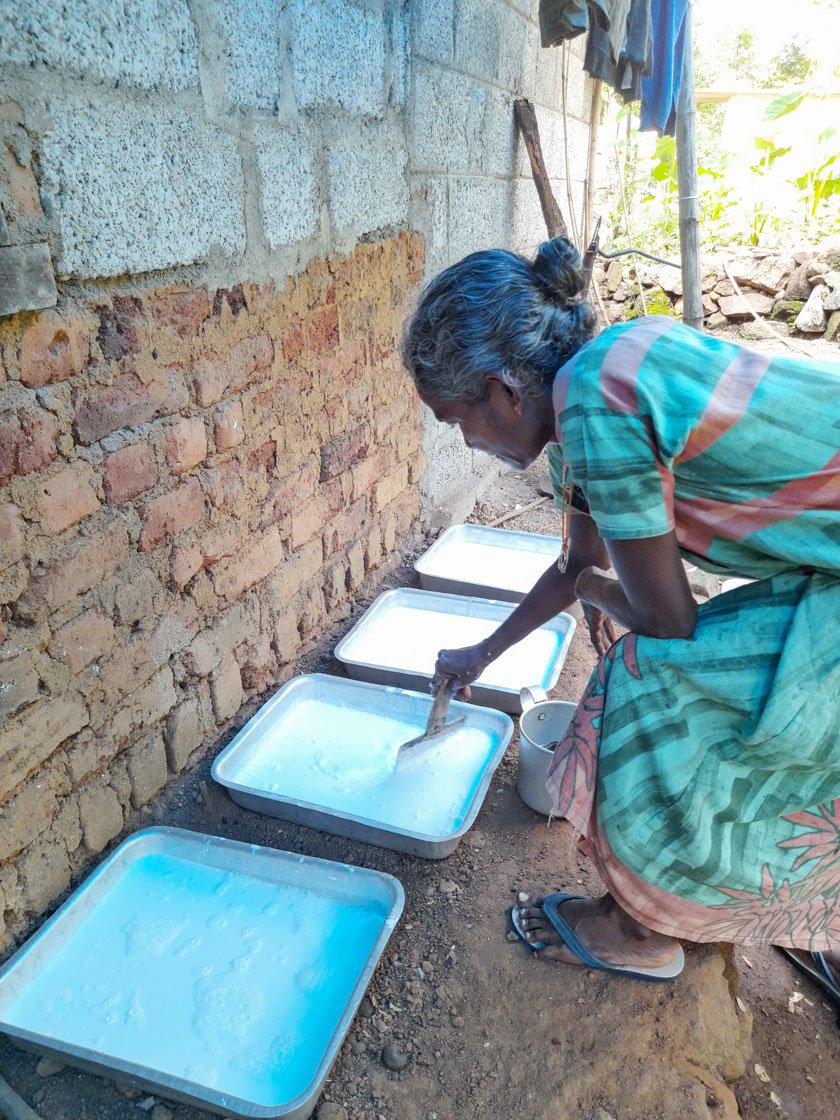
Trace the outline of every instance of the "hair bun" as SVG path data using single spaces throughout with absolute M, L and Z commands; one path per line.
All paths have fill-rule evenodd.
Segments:
M 583 279 L 580 269 L 580 257 L 574 245 L 563 237 L 557 237 L 541 245 L 531 266 L 532 274 L 551 300 L 563 306 L 570 303 L 583 293 Z

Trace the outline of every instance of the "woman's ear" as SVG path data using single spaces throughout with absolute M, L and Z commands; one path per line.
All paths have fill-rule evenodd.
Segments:
M 500 378 L 492 375 L 487 375 L 485 379 L 490 397 L 512 408 L 516 413 L 521 414 L 524 404 L 524 398 L 520 391 Z

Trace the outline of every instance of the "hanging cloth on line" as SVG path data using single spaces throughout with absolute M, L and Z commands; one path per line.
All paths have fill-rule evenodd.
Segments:
M 653 56 L 650 74 L 642 79 L 640 121 L 640 129 L 645 130 L 655 130 L 668 135 L 674 135 L 676 124 L 676 112 L 681 85 L 689 0 L 652 0 L 651 10 L 653 29 Z
M 640 128 L 673 135 L 681 83 L 689 0 L 540 0 L 539 16 L 542 47 L 549 47 L 588 32 L 584 68 L 592 77 L 603 80 L 618 92 L 625 102 L 641 100 Z
M 601 79 L 617 91 L 625 102 L 640 100 L 642 91 L 641 80 L 643 75 L 649 73 L 652 54 L 651 0 L 632 0 L 624 16 L 624 41 L 620 54 L 614 55 L 612 47 L 613 38 L 611 27 L 609 34 L 596 24 L 590 26 L 583 68 L 593 77 Z
M 540 0 L 539 13 L 539 22 L 542 47 L 551 47 L 582 34 L 591 26 L 602 26 L 604 30 L 608 30 L 610 24 L 606 0 Z
M 641 77 L 650 71 L 652 47 L 651 18 L 651 0 L 541 0 L 539 14 L 542 47 L 549 47 L 588 32 L 584 68 L 592 77 L 605 81 L 627 101 L 639 100 L 641 96 Z

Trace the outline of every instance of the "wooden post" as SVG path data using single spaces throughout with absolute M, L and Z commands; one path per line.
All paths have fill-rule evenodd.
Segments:
M 542 154 L 537 121 L 533 104 L 525 99 L 519 99 L 514 102 L 514 117 L 526 147 L 549 238 L 560 236 L 568 239 L 568 230 L 552 191 Z
M 696 103 L 695 99 L 692 21 L 692 10 L 690 2 L 686 14 L 685 46 L 682 79 L 677 110 L 676 135 L 676 147 L 679 199 L 679 225 L 683 290 L 683 322 L 699 330 L 703 329 L 703 311 L 700 263 L 699 196 L 696 143 Z

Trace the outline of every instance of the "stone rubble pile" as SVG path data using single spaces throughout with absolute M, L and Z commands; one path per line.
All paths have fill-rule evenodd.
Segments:
M 701 263 L 704 327 L 711 332 L 733 323 L 745 339 L 766 338 L 766 328 L 755 320 L 755 314 L 768 321 L 775 331 L 783 335 L 818 337 L 840 343 L 840 244 L 790 252 L 740 249 L 704 257 Z M 628 256 L 596 263 L 595 277 L 609 324 L 624 321 L 645 314 L 683 315 L 682 280 L 679 268 Z

